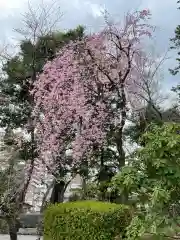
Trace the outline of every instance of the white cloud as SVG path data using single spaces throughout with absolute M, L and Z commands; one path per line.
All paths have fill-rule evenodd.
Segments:
M 101 17 L 104 11 L 105 7 L 102 7 L 101 5 L 93 3 L 89 1 L 85 1 L 85 3 L 87 7 L 87 9 L 89 9 L 93 16 L 93 17 L 97 18 L 95 17 Z
M 25 2 L 26 4 L 27 0 L 0 0 L 0 10 L 3 11 L 1 10 L 6 11 L 10 11 L 16 9 L 20 9 L 24 4 Z M 1 13 L 3 13 L 2 11 Z

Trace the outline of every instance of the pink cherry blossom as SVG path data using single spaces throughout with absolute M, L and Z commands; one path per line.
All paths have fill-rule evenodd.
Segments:
M 106 141 L 106 136 L 110 129 L 111 125 L 115 124 L 119 127 L 119 131 L 123 132 L 127 111 L 127 104 L 130 100 L 135 102 L 135 93 L 139 90 L 138 85 L 141 80 L 141 60 L 145 55 L 141 42 L 147 37 L 151 36 L 152 27 L 145 22 L 150 16 L 149 10 L 144 10 L 126 16 L 125 22 L 121 25 L 109 24 L 100 32 L 87 37 L 80 41 L 73 42 L 64 47 L 57 53 L 57 57 L 52 61 L 47 63 L 44 67 L 43 73 L 39 77 L 34 86 L 33 93 L 35 97 L 35 105 L 33 113 L 36 119 L 38 148 L 40 158 L 45 156 L 46 152 L 50 152 L 54 160 L 57 156 L 62 165 L 65 160 L 65 151 L 71 146 L 73 155 L 73 160 L 77 162 L 83 158 L 91 155 L 94 148 L 101 147 Z M 46 163 L 54 170 L 53 163 L 56 167 L 57 161 L 50 163 Z M 111 106 L 115 100 L 115 109 Z

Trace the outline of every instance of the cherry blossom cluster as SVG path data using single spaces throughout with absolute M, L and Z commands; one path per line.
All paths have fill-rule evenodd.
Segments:
M 57 53 L 57 57 L 53 60 L 45 65 L 43 72 L 35 83 L 32 93 L 35 99 L 35 105 L 33 113 L 35 117 L 37 133 L 39 157 L 45 158 L 49 152 L 54 160 L 57 157 L 62 164 L 65 159 L 65 153 L 68 148 L 72 148 L 73 157 L 73 161 L 79 161 L 84 157 L 91 154 L 94 148 L 100 147 L 106 140 L 107 134 L 115 122 L 119 127 L 123 127 L 123 120 L 126 116 L 127 106 L 128 100 L 133 98 L 133 93 L 138 92 L 136 82 L 141 80 L 141 62 L 145 55 L 143 48 L 142 41 L 147 37 L 151 36 L 152 27 L 146 22 L 150 16 L 150 12 L 146 10 L 126 15 L 125 21 L 119 25 L 110 23 L 100 32 L 87 37 L 80 41 L 74 41 L 64 47 Z M 55 161 L 47 164 L 53 168 Z

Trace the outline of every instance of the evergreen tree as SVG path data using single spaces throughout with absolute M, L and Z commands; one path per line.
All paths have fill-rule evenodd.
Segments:
M 62 46 L 70 41 L 76 40 L 83 37 L 84 33 L 84 29 L 82 26 L 78 26 L 76 29 L 67 31 L 66 33 L 61 32 L 57 32 L 44 36 L 39 37 L 35 45 L 30 40 L 22 41 L 20 45 L 20 52 L 15 56 L 6 62 L 3 67 L 6 77 L 0 81 L 0 90 L 2 94 L 6 96 L 9 100 L 10 104 L 9 105 L 5 104 L 0 107 L 0 126 L 5 128 L 10 127 L 13 129 L 19 127 L 24 128 L 27 123 L 29 118 L 31 114 L 32 104 L 32 100 L 30 96 L 30 91 L 32 87 L 33 82 L 38 75 L 38 74 L 42 72 L 43 67 L 47 61 L 55 57 L 57 52 Z

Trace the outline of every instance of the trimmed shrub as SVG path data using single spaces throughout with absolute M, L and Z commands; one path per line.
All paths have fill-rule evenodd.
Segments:
M 51 205 L 45 212 L 44 219 L 44 240 L 95 240 L 108 240 L 115 239 L 115 237 L 124 235 L 126 227 L 128 226 L 131 219 L 131 212 L 128 206 L 121 205 L 104 202 L 92 201 L 79 201 L 77 202 L 71 202 L 63 203 L 55 205 Z

